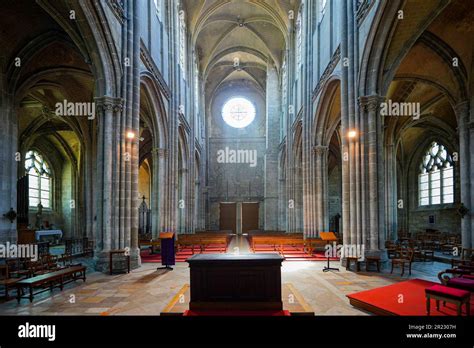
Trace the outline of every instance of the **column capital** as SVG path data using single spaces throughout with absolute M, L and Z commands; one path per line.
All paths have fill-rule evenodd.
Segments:
M 469 128 L 473 128 L 474 126 L 473 124 L 474 122 L 469 120 L 469 101 L 466 100 L 459 103 L 454 106 L 454 109 L 457 120 L 459 125 L 463 125 L 467 123 Z
M 319 156 L 327 154 L 328 150 L 328 146 L 318 145 L 312 147 L 313 151 L 314 154 Z
M 121 98 L 117 98 L 106 96 L 102 96 L 104 97 L 98 97 L 94 98 L 94 100 L 99 110 L 109 111 L 112 110 L 115 112 L 121 112 L 123 108 L 123 99 Z
M 375 111 L 380 108 L 380 103 L 384 102 L 386 99 L 385 97 L 378 95 L 371 95 L 369 96 L 362 96 L 358 98 L 359 107 L 364 110 L 371 111 Z

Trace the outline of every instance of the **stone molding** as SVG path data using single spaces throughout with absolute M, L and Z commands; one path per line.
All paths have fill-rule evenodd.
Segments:
M 329 146 L 317 145 L 315 146 L 313 146 L 313 153 L 318 156 L 322 156 L 326 154 L 327 154 L 329 148 L 327 147 Z

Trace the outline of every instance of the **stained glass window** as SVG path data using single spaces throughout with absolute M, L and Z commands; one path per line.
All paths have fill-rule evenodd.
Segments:
M 422 206 L 434 205 L 444 203 L 454 203 L 454 169 L 452 156 L 448 152 L 445 146 L 437 143 L 438 142 L 433 142 L 429 149 L 423 157 L 420 167 L 419 182 L 419 205 Z
M 28 189 L 29 203 L 29 207 L 37 207 L 40 202 L 44 208 L 51 208 L 51 172 L 48 164 L 40 154 L 36 151 L 28 151 L 25 158 L 25 167 L 26 173 L 29 177 L 29 191 Z
M 222 116 L 225 122 L 230 126 L 236 128 L 242 128 L 246 127 L 252 123 L 255 118 L 256 112 L 254 105 L 247 99 L 242 97 L 236 97 L 238 98 L 233 98 L 226 102 L 222 110 Z

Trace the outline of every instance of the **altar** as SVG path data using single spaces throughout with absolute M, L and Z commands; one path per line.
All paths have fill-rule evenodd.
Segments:
M 239 255 L 227 254 L 197 254 L 187 259 L 190 269 L 190 297 L 189 310 L 249 310 L 253 311 L 266 310 L 282 310 L 281 264 L 284 258 L 278 254 L 256 253 Z
M 59 240 L 62 238 L 63 234 L 64 233 L 60 230 L 36 230 L 35 235 L 36 241 L 40 242 L 47 241 L 51 242 L 53 244 L 58 244 Z

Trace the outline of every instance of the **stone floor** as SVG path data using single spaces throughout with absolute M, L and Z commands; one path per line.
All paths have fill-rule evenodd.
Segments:
M 16 300 L 4 301 L 0 303 L 0 315 L 158 315 L 182 287 L 189 282 L 189 271 L 187 263 L 180 263 L 175 266 L 173 271 L 156 270 L 157 264 L 148 263 L 128 274 L 110 275 L 89 271 L 86 283 L 79 281 L 67 285 L 64 291 L 54 290 L 53 296 L 49 291 L 36 296 L 32 304 L 25 298 L 18 305 Z M 283 262 L 282 273 L 282 281 L 293 285 L 313 309 L 316 315 L 368 315 L 351 306 L 345 295 L 390 284 L 397 281 L 416 278 L 437 281 L 436 275 L 441 270 L 447 268 L 446 264 L 435 262 L 417 262 L 413 264 L 412 276 L 399 277 L 400 271 L 390 275 L 386 265 L 382 273 L 370 272 L 369 273 L 348 271 L 337 262 L 332 262 L 331 267 L 339 266 L 341 271 L 322 272 L 325 262 L 295 261 Z

